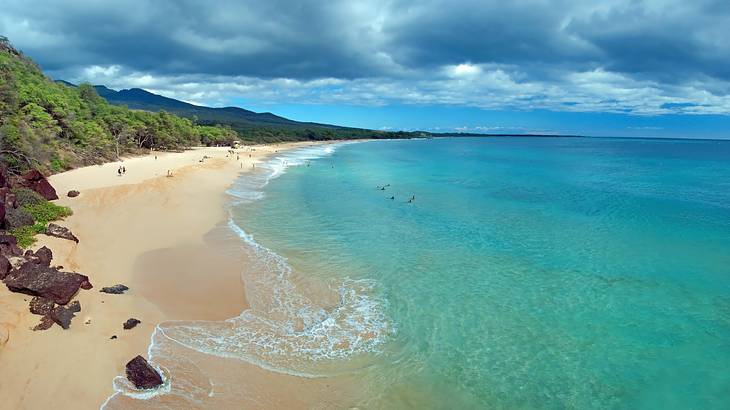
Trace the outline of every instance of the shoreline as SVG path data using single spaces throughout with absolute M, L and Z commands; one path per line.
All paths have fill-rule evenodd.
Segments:
M 226 220 L 225 208 L 226 190 L 240 175 L 277 152 L 324 143 L 300 142 L 246 147 L 235 150 L 242 158 L 226 157 L 228 148 L 199 148 L 179 153 L 156 153 L 122 160 L 128 172 L 122 177 L 115 175 L 119 162 L 81 168 L 52 176 L 48 179 L 60 195 L 56 203 L 71 207 L 75 214 L 60 222 L 80 237 L 80 244 L 40 235 L 31 250 L 46 246 L 53 251 L 53 264 L 88 275 L 95 288 L 77 294 L 82 308 L 67 331 L 56 326 L 46 331 L 31 331 L 39 318 L 28 311 L 29 296 L 10 292 L 3 286 L 0 291 L 0 399 L 11 408 L 99 408 L 113 392 L 112 380 L 123 373 L 126 362 L 138 354 L 146 356 L 150 338 L 157 324 L 169 320 L 224 320 L 237 315 L 247 306 L 240 272 L 241 260 L 220 250 L 216 232 Z M 123 296 L 100 293 L 98 289 L 120 283 L 131 288 Z M 122 323 L 131 317 L 143 322 L 132 330 L 122 330 Z M 78 198 L 69 198 L 64 194 L 71 189 L 82 191 Z M 166 178 L 167 169 L 173 172 L 174 178 Z

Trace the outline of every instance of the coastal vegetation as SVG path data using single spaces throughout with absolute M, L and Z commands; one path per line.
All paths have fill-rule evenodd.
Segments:
M 6 220 L 10 228 L 8 233 L 16 238 L 18 245 L 22 248 L 27 248 L 36 242 L 35 235 L 45 232 L 49 223 L 69 216 L 73 213 L 70 208 L 57 205 L 47 200 L 37 193 L 30 189 L 21 187 L 12 189 L 17 207 L 7 207 L 6 212 Z

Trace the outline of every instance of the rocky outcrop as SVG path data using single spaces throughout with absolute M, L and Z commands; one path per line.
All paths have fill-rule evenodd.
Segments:
M 59 198 L 55 190 L 39 170 L 33 169 L 22 176 L 21 185 L 33 190 L 48 200 L 54 200 Z
M 5 220 L 5 226 L 8 230 L 22 227 L 27 225 L 31 225 L 35 222 L 30 214 L 26 210 L 21 207 L 15 208 L 10 207 L 6 207 Z
M 4 199 L 4 195 L 0 195 L 0 229 L 5 229 L 5 221 L 6 209 Z
M 51 261 L 53 257 L 51 250 L 45 246 L 43 246 L 32 255 L 35 257 L 36 263 L 46 266 L 50 266 Z
M 9 290 L 36 296 L 41 296 L 52 300 L 61 305 L 67 304 L 76 294 L 80 288 L 90 290 L 92 286 L 87 276 L 71 272 L 63 272 L 51 267 L 40 264 L 35 261 L 27 261 L 16 269 L 11 271 L 3 280 Z
M 67 228 L 61 226 L 54 223 L 50 223 L 46 229 L 46 235 L 52 236 L 73 241 L 77 243 L 79 242 L 78 238 Z
M 0 280 L 6 279 L 5 278 L 12 268 L 12 266 L 8 258 L 1 254 L 0 255 Z
M 64 329 L 68 329 L 70 326 L 71 320 L 75 317 L 75 313 L 79 313 L 81 309 L 79 301 L 75 301 L 66 306 L 57 306 L 50 311 L 50 315 L 54 322 L 56 323 Z
M 9 186 L 5 187 L 0 187 L 0 203 L 4 203 L 6 209 L 11 208 L 17 208 L 17 198 Z
M 7 176 L 7 166 L 4 164 L 0 164 L 0 188 L 4 187 L 8 187 L 9 183 Z
M 68 197 L 74 198 L 80 195 L 80 192 L 76 190 L 69 190 L 67 194 Z
M 23 253 L 17 244 L 17 240 L 14 236 L 10 235 L 0 235 L 0 254 L 7 256 L 6 257 L 15 256 L 19 256 Z
M 137 389 L 151 389 L 161 385 L 163 382 L 162 378 L 158 372 L 141 356 L 137 356 L 126 364 L 126 376 L 134 385 Z
M 99 291 L 101 292 L 111 294 L 122 294 L 129 289 L 128 287 L 122 284 L 118 284 L 110 287 L 104 287 Z
M 133 318 L 129 318 L 123 325 L 123 329 L 126 330 L 128 330 L 133 328 L 137 326 L 141 321 L 137 319 Z

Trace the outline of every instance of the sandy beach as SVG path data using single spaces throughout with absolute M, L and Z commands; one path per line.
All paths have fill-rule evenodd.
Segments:
M 77 294 L 82 309 L 67 331 L 55 326 L 46 331 L 31 331 L 40 318 L 28 311 L 29 296 L 9 292 L 5 286 L 0 287 L 0 400 L 3 408 L 14 409 L 97 409 L 112 392 L 112 378 L 124 373 L 124 364 L 139 353 L 145 357 L 151 334 L 157 323 L 172 319 L 222 320 L 236 315 L 246 307 L 238 256 L 219 250 L 214 231 L 223 229 L 225 191 L 239 174 L 274 152 L 312 143 L 292 143 L 239 149 L 240 161 L 234 156 L 227 156 L 227 148 L 200 148 L 178 153 L 155 153 L 123 160 L 126 174 L 118 177 L 117 169 L 122 162 L 87 167 L 52 176 L 49 180 L 61 198 L 57 203 L 71 207 L 74 215 L 61 222 L 80 238 L 80 244 L 40 235 L 33 249 L 48 246 L 54 253 L 53 264 L 88 275 L 95 288 Z M 123 296 L 100 293 L 99 288 L 123 283 L 131 289 Z M 140 319 L 142 323 L 132 330 L 122 330 L 122 323 L 130 318 Z M 82 192 L 78 198 L 68 198 L 65 193 L 73 188 Z M 174 177 L 166 177 L 169 169 Z

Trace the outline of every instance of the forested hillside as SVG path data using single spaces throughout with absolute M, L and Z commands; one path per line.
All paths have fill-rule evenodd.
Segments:
M 174 149 L 203 144 L 229 143 L 238 138 L 235 131 L 224 127 L 195 125 L 191 120 L 163 112 L 156 113 L 132 110 L 110 104 L 100 97 L 92 86 L 69 87 L 56 83 L 45 76 L 36 64 L 13 47 L 6 38 L 0 36 L 0 160 L 7 165 L 12 173 L 19 173 L 31 168 L 37 168 L 47 173 L 53 173 L 83 165 L 94 164 L 116 159 L 119 155 L 146 149 Z
M 258 113 L 237 107 L 224 107 L 218 108 L 195 105 L 146 91 L 138 88 L 116 91 L 100 85 L 94 87 L 100 95 L 112 104 L 127 106 L 129 108 L 157 112 L 164 110 L 186 118 L 193 119 L 199 124 L 229 126 L 238 133 L 242 140 L 254 142 L 267 142 L 309 140 L 324 140 L 370 138 L 404 138 L 412 136 L 412 133 L 396 133 L 308 122 L 301 122 L 292 120 L 270 113 Z M 70 83 L 64 82 L 68 86 L 75 86 Z

